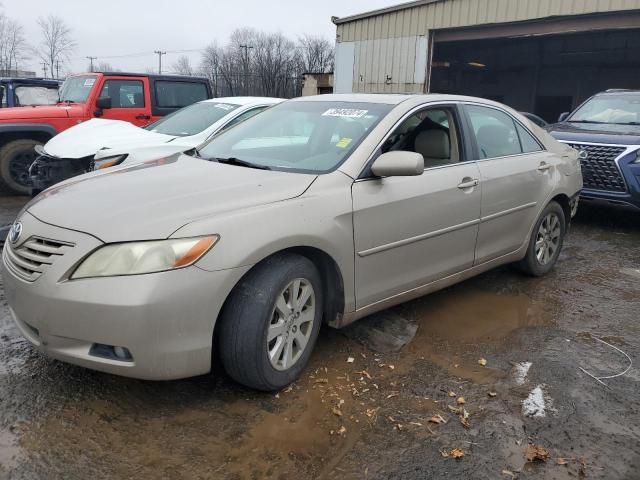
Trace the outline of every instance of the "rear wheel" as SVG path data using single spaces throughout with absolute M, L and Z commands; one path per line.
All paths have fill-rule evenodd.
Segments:
M 533 276 L 541 276 L 547 273 L 554 267 L 563 245 L 564 238 L 566 231 L 566 221 L 564 211 L 560 205 L 556 202 L 552 200 L 543 211 L 535 224 L 526 255 L 518 264 L 521 270 Z
M 0 149 L 0 182 L 5 189 L 17 194 L 29 194 L 31 189 L 28 169 L 38 156 L 33 147 L 42 143 L 31 139 L 21 139 L 9 142 Z
M 232 293 L 226 303 L 220 319 L 220 329 L 218 338 L 220 355 L 224 368 L 233 379 L 249 387 L 265 391 L 278 390 L 297 379 L 308 362 L 317 338 L 322 319 L 322 284 L 320 276 L 314 264 L 305 257 L 295 254 L 277 254 L 255 267 L 240 283 Z

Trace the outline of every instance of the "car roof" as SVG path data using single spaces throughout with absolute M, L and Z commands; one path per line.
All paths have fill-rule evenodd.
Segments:
M 260 97 L 240 96 L 238 97 L 221 97 L 205 100 L 199 103 L 225 103 L 238 105 L 242 106 L 256 104 L 276 104 L 285 101 L 285 99 L 269 97 Z
M 606 95 L 636 95 L 640 94 L 640 90 L 626 89 L 608 89 L 608 90 L 601 92 L 600 92 L 596 94 L 597 96 Z
M 300 101 L 340 102 L 351 102 L 374 103 L 397 105 L 408 99 L 416 97 L 415 95 L 405 94 L 376 94 L 355 93 L 351 94 L 326 94 L 313 96 L 301 97 L 291 100 L 295 102 Z

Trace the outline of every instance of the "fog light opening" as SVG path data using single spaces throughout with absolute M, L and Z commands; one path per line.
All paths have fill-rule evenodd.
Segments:
M 93 344 L 89 352 L 90 355 L 107 359 L 125 362 L 132 362 L 133 360 L 131 353 L 126 347 L 106 345 L 105 344 Z

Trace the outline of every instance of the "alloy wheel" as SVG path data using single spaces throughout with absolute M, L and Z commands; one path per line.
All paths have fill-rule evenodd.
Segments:
M 316 308 L 315 293 L 312 284 L 304 278 L 297 278 L 290 282 L 278 296 L 272 313 L 267 335 L 267 353 L 272 367 L 279 371 L 288 370 L 297 362 L 303 354 L 312 334 Z
M 30 185 L 30 180 L 28 171 L 31 165 L 34 161 L 36 157 L 36 154 L 28 151 L 21 151 L 14 156 L 10 161 L 9 168 L 9 172 L 12 179 L 21 186 L 26 186 Z
M 560 245 L 561 227 L 561 223 L 557 214 L 552 212 L 546 215 L 540 224 L 536 237 L 535 250 L 536 258 L 540 265 L 547 265 L 554 257 Z

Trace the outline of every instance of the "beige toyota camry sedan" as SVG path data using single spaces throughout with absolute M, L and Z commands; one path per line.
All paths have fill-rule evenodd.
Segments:
M 308 362 L 322 323 L 339 328 L 374 312 L 442 288 L 503 264 L 516 263 L 527 274 L 542 275 L 550 271 L 558 258 L 582 182 L 577 152 L 559 143 L 515 111 L 489 100 L 445 95 L 330 95 L 287 101 L 220 134 L 206 144 L 184 154 L 77 177 L 43 192 L 23 209 L 12 228 L 3 253 L 4 287 L 13 318 L 24 337 L 50 357 L 105 372 L 145 379 L 176 379 L 210 372 L 213 358 L 220 358 L 229 376 L 260 391 L 278 389 L 297 379 Z

